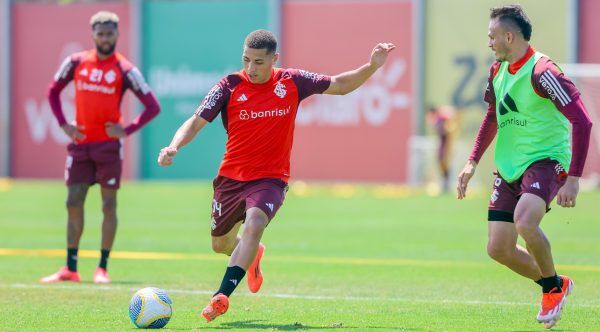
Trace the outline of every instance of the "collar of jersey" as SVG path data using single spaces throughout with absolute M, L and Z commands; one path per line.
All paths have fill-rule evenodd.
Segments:
M 523 67 L 526 62 L 534 55 L 535 51 L 530 45 L 524 56 L 516 62 L 512 64 L 510 64 L 508 68 L 508 72 L 513 75 L 516 74 L 519 69 Z
M 115 59 L 117 55 L 117 54 L 116 50 L 112 55 L 105 59 L 100 59 L 97 54 L 97 50 L 95 49 L 93 49 L 91 50 L 92 58 L 96 60 L 96 62 L 106 62 L 111 61 Z

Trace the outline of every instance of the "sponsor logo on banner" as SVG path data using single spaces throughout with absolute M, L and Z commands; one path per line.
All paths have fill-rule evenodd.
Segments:
M 150 67 L 148 74 L 148 81 L 152 88 L 154 93 L 159 99 L 164 98 L 171 98 L 175 101 L 173 108 L 178 115 L 187 117 L 192 112 L 198 108 L 198 100 L 213 88 L 221 79 L 235 70 L 234 68 L 227 68 L 222 71 L 196 71 L 192 70 L 187 66 L 183 65 L 173 69 L 161 66 Z M 198 114 L 205 108 L 203 102 L 199 111 Z
M 376 127 L 385 124 L 394 112 L 408 109 L 411 105 L 410 92 L 395 89 L 396 85 L 406 76 L 406 61 L 401 58 L 396 58 L 377 72 L 367 83 L 350 94 L 343 96 L 328 96 L 318 95 L 300 106 L 297 116 L 297 124 L 301 126 L 319 125 L 326 126 L 359 126 L 365 124 Z
M 172 69 L 158 66 L 150 68 L 148 76 L 154 93 L 159 97 L 185 97 L 202 98 L 201 94 L 210 90 L 222 78 L 235 70 L 232 68 L 228 68 L 223 71 L 194 71 L 185 66 L 181 66 L 176 69 Z

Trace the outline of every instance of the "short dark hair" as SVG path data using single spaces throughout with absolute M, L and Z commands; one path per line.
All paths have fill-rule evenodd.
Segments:
M 91 17 L 90 22 L 92 29 L 94 29 L 96 25 L 101 24 L 105 24 L 110 23 L 114 24 L 115 28 L 118 28 L 119 18 L 115 13 L 107 11 L 99 11 Z
M 511 5 L 507 5 L 493 8 L 490 9 L 490 19 L 498 18 L 502 23 L 508 23 L 519 29 L 521 33 L 526 41 L 530 40 L 532 32 L 532 27 L 531 23 L 522 6 L 518 4 Z
M 246 38 L 244 43 L 246 47 L 256 49 L 266 49 L 268 53 L 275 53 L 277 49 L 277 41 L 275 35 L 271 31 L 260 29 L 262 30 L 257 30 L 250 33 Z

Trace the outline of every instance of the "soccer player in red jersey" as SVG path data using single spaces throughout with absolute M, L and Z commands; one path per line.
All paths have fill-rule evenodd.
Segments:
M 497 134 L 494 159 L 498 170 L 488 210 L 488 253 L 490 257 L 519 274 L 534 281 L 542 286 L 541 308 L 536 319 L 547 328 L 554 326 L 559 319 L 566 299 L 574 285 L 570 277 L 557 275 L 549 242 L 539 225 L 555 196 L 559 205 L 566 208 L 575 207 L 579 184 L 587 154 L 592 124 L 576 87 L 547 56 L 534 50 L 529 43 L 533 26 L 520 5 L 509 5 L 491 9 L 488 46 L 494 51 L 498 60 L 491 67 L 485 99 L 489 106 L 479 131 L 472 153 L 458 179 L 458 199 L 465 198 L 468 183 L 482 155 Z M 517 244 L 518 235 L 526 242 L 526 249 Z
M 276 38 L 270 31 L 258 30 L 249 34 L 245 40 L 242 57 L 243 70 L 226 76 L 210 90 L 193 115 L 178 130 L 169 146 L 160 151 L 158 162 L 161 166 L 171 165 L 174 157 L 183 146 L 189 143 L 202 128 L 220 114 L 228 137 L 225 154 L 217 176 L 213 182 L 214 196 L 212 207 L 212 247 L 215 252 L 231 256 L 220 287 L 202 313 L 208 322 L 227 312 L 228 298 L 247 273 L 250 292 L 258 292 L 264 279 L 259 264 L 265 249 L 260 240 L 265 229 L 283 203 L 290 174 L 290 157 L 293 140 L 294 123 L 299 103 L 311 95 L 320 93 L 339 95 L 347 94 L 362 85 L 386 60 L 389 53 L 396 47 L 392 44 L 382 43 L 375 46 L 368 63 L 356 69 L 332 77 L 295 69 L 274 68 L 278 58 Z M 237 234 L 243 222 L 245 226 L 241 236 Z
M 118 16 L 110 12 L 99 12 L 91 17 L 92 37 L 96 47 L 91 50 L 73 54 L 65 59 L 56 74 L 48 92 L 48 97 L 52 110 L 62 129 L 74 141 L 68 145 L 65 176 L 68 193 L 66 205 L 68 213 L 67 230 L 67 265 L 55 273 L 41 279 L 42 283 L 65 281 L 80 281 L 80 276 L 77 270 L 77 254 L 84 223 L 84 203 L 89 186 L 99 182 L 101 189 L 103 218 L 102 231 L 101 259 L 94 275 L 94 283 L 110 283 L 107 271 L 107 261 L 115 238 L 117 222 L 116 208 L 117 202 L 117 191 L 120 185 L 122 162 L 122 148 L 121 139 L 137 131 L 160 112 L 159 104 L 137 68 L 115 50 L 118 37 Z M 127 89 L 131 90 L 146 108 L 129 126 L 123 127 L 120 106 L 124 93 Z M 61 106 L 60 93 L 70 81 L 74 81 L 76 108 L 74 124 L 67 123 Z

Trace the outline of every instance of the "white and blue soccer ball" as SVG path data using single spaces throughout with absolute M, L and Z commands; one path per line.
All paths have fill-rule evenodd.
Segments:
M 139 328 L 161 328 L 167 325 L 172 315 L 172 301 L 165 291 L 154 287 L 147 287 L 139 290 L 134 294 L 130 302 L 129 309 L 129 315 L 134 325 Z

